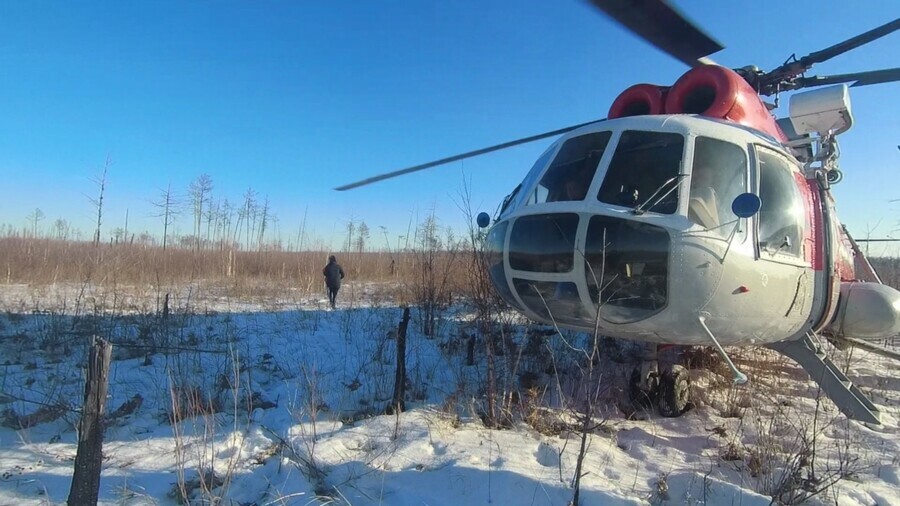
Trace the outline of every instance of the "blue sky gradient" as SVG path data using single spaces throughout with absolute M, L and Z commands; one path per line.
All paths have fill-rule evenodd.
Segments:
M 159 233 L 163 225 L 150 204 L 168 184 L 181 193 L 203 172 L 213 177 L 215 197 L 238 203 L 248 187 L 269 200 L 278 221 L 272 233 L 295 237 L 305 215 L 312 238 L 337 246 L 349 220 L 367 222 L 376 245 L 383 243 L 382 225 L 393 240 L 433 210 L 442 224 L 460 229 L 466 225 L 456 203 L 465 178 L 471 178 L 473 208 L 490 212 L 517 183 L 551 139 L 348 192 L 333 192 L 332 187 L 375 174 L 605 116 L 612 99 L 623 89 L 637 82 L 672 84 L 686 68 L 623 30 L 582 0 L 557 1 L 353 2 L 324 0 L 299 2 L 1 2 L 0 12 L 0 223 L 22 227 L 36 207 L 46 215 L 42 228 L 63 217 L 89 236 L 96 218 L 87 197 L 97 193 L 91 180 L 110 158 L 103 236 L 129 219 L 129 231 Z M 900 4 L 894 1 L 824 2 L 677 2 L 681 9 L 727 47 L 712 58 L 732 67 L 754 64 L 770 70 L 794 53 L 801 57 L 900 16 Z M 900 84 L 851 89 L 856 126 L 840 138 L 845 179 L 835 190 L 840 214 L 856 237 L 900 235 L 900 177 Z M 900 34 L 895 34 L 816 67 L 813 74 L 836 74 L 897 66 Z M 191 232 L 191 220 L 185 216 L 175 226 L 183 233 Z

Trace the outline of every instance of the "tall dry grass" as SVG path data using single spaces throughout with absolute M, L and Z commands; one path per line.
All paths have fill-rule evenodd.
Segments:
M 97 246 L 89 242 L 45 238 L 3 237 L 0 241 L 0 284 L 22 283 L 41 286 L 56 283 L 89 283 L 100 286 L 108 285 L 157 286 L 201 281 L 213 284 L 237 287 L 269 286 L 273 288 L 289 287 L 309 291 L 320 289 L 322 278 L 321 271 L 329 254 L 336 254 L 346 273 L 348 281 L 382 283 L 413 286 L 422 271 L 423 254 L 415 250 L 396 252 L 375 251 L 333 252 L 324 250 L 295 252 L 278 250 L 246 251 L 225 247 L 201 250 L 133 244 L 101 244 Z M 450 293 L 464 296 L 469 291 L 471 270 L 453 258 L 459 249 L 434 251 L 426 260 L 442 272 L 449 271 Z

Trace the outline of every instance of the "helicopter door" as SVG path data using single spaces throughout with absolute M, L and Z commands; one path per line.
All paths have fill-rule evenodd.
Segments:
M 759 181 L 758 194 L 761 201 L 761 208 L 757 215 L 756 237 L 759 257 L 754 270 L 739 270 L 732 274 L 731 279 L 736 275 L 745 280 L 751 292 L 761 294 L 761 298 L 747 300 L 744 310 L 768 322 L 764 333 L 768 335 L 792 336 L 803 328 L 812 308 L 814 284 L 814 274 L 811 264 L 803 257 L 805 221 L 805 208 L 795 175 L 800 169 L 783 154 L 757 145 L 755 150 Z

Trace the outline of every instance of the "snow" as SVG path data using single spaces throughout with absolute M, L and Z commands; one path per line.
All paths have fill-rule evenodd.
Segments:
M 407 412 L 383 415 L 393 393 L 396 358 L 396 329 L 402 311 L 372 285 L 347 286 L 336 311 L 327 311 L 325 295 L 294 294 L 275 298 L 234 299 L 208 288 L 173 290 L 171 316 L 164 324 L 155 314 L 158 293 L 147 287 L 121 288 L 114 294 L 96 286 L 0 286 L 0 421 L 12 410 L 19 418 L 62 400 L 69 404 L 61 417 L 25 428 L 0 427 L 0 506 L 65 503 L 71 480 L 88 336 L 104 335 L 114 342 L 107 409 L 109 414 L 139 394 L 143 401 L 134 412 L 110 420 L 105 435 L 100 504 L 179 504 L 181 483 L 192 504 L 248 504 L 456 505 L 460 504 L 563 505 L 571 501 L 581 434 L 570 424 L 578 415 L 560 392 L 580 382 L 573 372 L 588 335 L 551 335 L 553 331 L 504 314 L 518 353 L 496 357 L 498 384 L 520 391 L 508 428 L 490 429 L 482 423 L 487 369 L 480 344 L 474 366 L 466 365 L 465 335 L 472 335 L 471 316 L 461 304 L 444 313 L 437 336 L 421 335 L 414 311 L 407 346 Z M 650 412 L 629 420 L 617 406 L 632 364 L 632 344 L 606 340 L 609 350 L 599 367 L 601 394 L 582 469 L 581 505 L 670 504 L 769 505 L 777 488 L 794 491 L 781 499 L 800 498 L 806 489 L 824 488 L 810 503 L 853 505 L 900 505 L 900 368 L 888 360 L 862 351 L 833 351 L 834 358 L 883 411 L 883 426 L 871 428 L 844 418 L 796 365 L 762 349 L 734 349 L 736 361 L 752 376 L 750 385 L 732 388 L 715 367 L 691 370 L 697 407 L 678 418 L 662 418 Z M 527 370 L 539 387 L 515 389 Z M 174 417 L 173 392 L 182 400 Z M 528 348 L 534 339 L 544 339 L 541 348 Z M 148 344 L 166 352 L 146 353 Z M 546 374 L 550 359 L 558 373 Z

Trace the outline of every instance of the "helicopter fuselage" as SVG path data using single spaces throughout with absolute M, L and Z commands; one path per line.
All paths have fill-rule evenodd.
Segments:
M 808 173 L 781 142 L 754 129 L 720 120 L 688 115 L 650 115 L 606 120 L 571 132 L 551 145 L 505 202 L 488 236 L 491 280 L 506 301 L 531 318 L 560 327 L 649 342 L 694 345 L 710 344 L 709 331 L 724 345 L 761 344 L 793 339 L 829 327 L 837 311 L 842 282 L 855 280 L 852 252 L 839 224 L 828 187 L 813 172 Z M 747 192 L 760 196 L 760 211 L 742 219 L 731 211 L 735 198 Z M 888 293 L 886 321 L 879 323 L 886 333 L 897 328 L 900 316 L 891 314 L 892 295 Z

